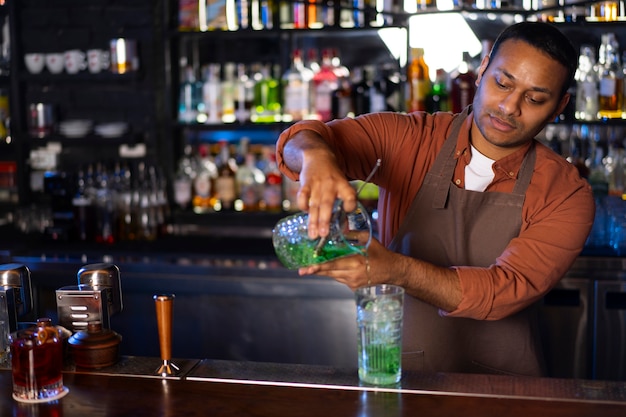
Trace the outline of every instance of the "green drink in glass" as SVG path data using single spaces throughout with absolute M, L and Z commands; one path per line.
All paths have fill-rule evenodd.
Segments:
M 383 284 L 357 289 L 355 293 L 357 308 L 358 346 L 358 372 L 360 381 L 369 385 L 392 385 L 398 383 L 401 378 L 401 342 L 403 303 L 404 291 L 401 287 Z
M 351 212 L 344 212 L 339 201 L 335 205 L 335 209 L 331 223 L 329 235 L 325 238 L 312 239 L 308 238 L 308 214 L 304 212 L 297 213 L 282 219 L 277 223 L 273 231 L 273 244 L 276 254 L 283 265 L 290 269 L 296 269 L 302 267 L 321 263 L 342 257 L 357 254 L 365 255 L 370 242 L 371 242 L 372 228 L 371 220 L 366 210 L 361 204 L 357 204 L 357 209 Z

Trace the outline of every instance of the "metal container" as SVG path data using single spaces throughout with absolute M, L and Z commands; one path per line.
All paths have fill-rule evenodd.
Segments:
M 83 266 L 78 273 L 78 286 L 67 286 L 56 290 L 57 308 L 60 324 L 74 332 L 87 329 L 90 322 L 100 322 L 103 329 L 110 329 L 110 316 L 122 311 L 123 306 L 122 302 L 120 272 L 117 266 L 107 263 L 99 263 Z
M 55 118 L 55 114 L 53 105 L 48 103 L 32 103 L 29 105 L 28 122 L 29 134 L 32 136 L 42 138 L 48 136 L 53 132 L 56 121 Z
M 137 71 L 139 68 L 139 57 L 137 49 L 137 41 L 135 40 L 122 38 L 110 39 L 110 57 L 111 63 L 110 68 L 112 72 L 122 74 L 133 71 Z
M 8 335 L 18 329 L 18 319 L 31 311 L 33 302 L 31 286 L 30 271 L 25 265 L 14 263 L 0 265 L 0 360 L 3 352 L 6 352 L 8 345 Z

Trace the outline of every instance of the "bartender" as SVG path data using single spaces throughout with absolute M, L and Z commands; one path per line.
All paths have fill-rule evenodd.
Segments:
M 489 55 L 485 56 L 477 73 L 476 92 L 472 105 L 460 113 L 373 113 L 329 122 L 303 121 L 285 130 L 277 141 L 277 155 L 281 170 L 293 180 L 299 180 L 298 207 L 309 212 L 309 234 L 311 238 L 327 235 L 334 200 L 341 199 L 346 210 L 354 210 L 357 196 L 349 180 L 366 178 L 379 158 L 382 163 L 371 181 L 380 186 L 379 211 L 379 240 L 373 239 L 366 256 L 357 255 L 299 269 L 299 273 L 326 275 L 352 288 L 385 283 L 402 286 L 406 291 L 403 340 L 403 368 L 430 371 L 489 373 L 542 376 L 545 372 L 535 313 L 536 302 L 562 278 L 581 251 L 594 220 L 594 202 L 590 186 L 573 165 L 533 138 L 562 112 L 570 99 L 568 91 L 577 66 L 577 52 L 557 28 L 542 22 L 524 22 L 507 27 L 496 40 Z

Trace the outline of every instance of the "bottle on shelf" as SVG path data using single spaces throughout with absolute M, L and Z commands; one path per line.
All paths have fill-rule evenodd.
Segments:
M 389 110 L 387 104 L 388 86 L 384 71 L 379 67 L 374 67 L 372 74 L 372 80 L 370 92 L 370 112 L 380 112 Z
M 199 111 L 202 103 L 202 84 L 196 79 L 195 72 L 192 66 L 185 66 L 183 70 L 183 78 L 180 87 L 179 108 L 178 117 L 180 122 L 187 123 L 196 123 L 199 115 Z
M 475 84 L 477 76 L 471 62 L 471 58 L 468 52 L 463 52 L 463 58 L 459 66 L 455 72 L 451 74 L 451 86 L 450 90 L 451 104 L 451 110 L 455 113 L 461 112 L 464 108 L 471 104 L 473 100 L 476 88 Z
M 270 64 L 261 65 L 260 79 L 256 80 L 254 88 L 254 102 L 253 111 L 251 115 L 252 122 L 259 123 L 265 123 L 280 122 L 282 107 L 280 93 L 280 83 L 272 74 L 271 68 Z
M 340 27 L 347 28 L 351 28 L 355 27 L 354 14 L 354 0 L 335 0 L 339 6 L 339 20 L 338 22 Z
M 332 6 L 332 2 L 326 2 L 320 3 L 315 0 L 306 0 L 307 5 L 306 14 L 306 21 L 307 27 L 313 29 L 317 29 L 322 28 L 325 26 L 332 26 L 332 12 L 333 14 Z M 331 5 L 329 8 L 329 3 L 331 3 Z
M 155 192 L 150 174 L 150 168 L 146 162 L 142 161 L 137 166 L 137 171 L 135 177 L 137 181 L 135 186 L 138 194 L 138 203 L 137 210 L 138 228 L 136 236 L 136 240 L 143 241 L 152 241 L 156 239 L 158 235 L 158 224 L 159 220 Z
M 125 163 L 116 174 L 115 179 L 118 197 L 117 202 L 118 211 L 116 231 L 117 230 L 118 241 L 130 241 L 135 239 L 137 227 L 137 214 L 136 203 L 138 203 L 138 196 L 134 197 L 137 190 L 133 189 L 135 179 L 129 166 Z
M 260 30 L 264 29 L 263 23 L 263 19 L 261 9 L 261 0 L 250 0 L 250 27 L 254 30 Z
M 249 151 L 245 155 L 245 160 L 244 164 L 239 166 L 236 175 L 237 191 L 238 199 L 235 205 L 237 211 L 255 211 L 259 210 L 261 200 L 262 200 L 265 181 L 265 174 L 256 166 L 256 155 Z
M 597 119 L 598 111 L 598 89 L 599 77 L 595 54 L 595 50 L 592 45 L 581 45 L 578 66 L 575 74 L 576 86 L 575 118 L 578 120 L 592 121 Z
M 115 242 L 113 231 L 114 225 L 114 202 L 109 180 L 109 175 L 103 164 L 98 163 L 94 172 L 95 178 L 95 197 L 96 215 L 96 229 L 95 242 L 102 243 L 111 244 Z
M 352 91 L 352 83 L 350 70 L 345 66 L 341 62 L 338 49 L 334 48 L 332 51 L 332 60 L 331 60 L 338 84 L 336 89 L 332 95 L 332 118 L 337 118 L 354 117 L 354 107 Z
M 300 1 L 290 1 L 284 0 L 279 2 L 280 26 L 281 29 L 302 29 L 307 27 L 306 12 L 307 5 L 304 0 Z
M 310 107 L 311 99 L 311 84 L 313 77 L 313 72 L 304 66 L 300 49 L 293 50 L 292 64 L 285 72 L 282 77 L 284 92 L 284 97 L 283 120 L 288 122 L 302 120 L 308 118 L 311 111 Z
M 174 201 L 178 206 L 181 209 L 185 210 L 190 208 L 192 197 L 193 182 L 196 175 L 197 169 L 194 164 L 194 159 L 192 153 L 192 145 L 185 145 L 183 155 L 179 161 L 173 184 Z
M 322 121 L 330 121 L 332 118 L 332 94 L 338 87 L 338 79 L 332 64 L 332 55 L 329 49 L 322 50 L 322 61 L 319 72 L 315 73 L 313 78 L 314 90 L 314 109 L 316 116 L 316 118 Z
M 250 120 L 251 113 L 254 100 L 254 82 L 247 72 L 246 65 L 241 63 L 237 64 L 237 79 L 235 93 L 236 108 L 235 113 L 236 120 L 241 124 Z
M 214 181 L 216 202 L 214 204 L 214 211 L 230 211 L 234 210 L 234 203 L 237 197 L 236 184 L 236 175 L 237 167 L 234 160 L 231 156 L 229 143 L 225 140 L 219 140 L 219 156 L 217 162 L 217 176 Z
M 95 238 L 95 208 L 92 196 L 88 193 L 87 186 L 87 175 L 84 169 L 80 168 L 77 174 L 77 179 L 76 192 L 72 200 L 72 204 L 74 221 L 75 238 L 80 241 L 93 241 Z
M 430 89 L 429 68 L 424 58 L 424 48 L 411 48 L 411 60 L 407 68 L 407 78 L 406 85 L 408 90 L 406 95 L 407 99 L 407 112 L 422 111 L 426 111 L 426 98 Z
M 193 182 L 193 192 L 192 205 L 194 213 L 207 213 L 213 211 L 214 195 L 214 182 L 217 175 L 217 167 L 209 150 L 208 145 L 204 144 L 198 146 L 198 160 L 197 164 L 198 170 Z
M 622 118 L 622 108 L 624 76 L 620 61 L 619 46 L 614 33 L 604 33 L 602 37 L 599 56 L 600 65 L 599 78 L 599 96 L 598 94 L 599 105 L 598 118 Z
M 447 73 L 442 69 L 440 68 L 436 70 L 436 76 L 426 100 L 426 110 L 431 113 L 441 111 L 445 112 L 450 110 L 449 96 L 448 91 L 448 78 Z
M 251 5 L 249 0 L 237 0 L 236 4 L 237 22 L 238 20 L 239 29 L 245 30 L 251 28 L 250 9 Z
M 364 67 L 357 67 L 353 69 L 352 98 L 355 116 L 363 114 L 369 113 L 371 108 L 371 89 L 373 88 L 372 79 L 374 68 L 371 66 L 366 66 Z
M 221 83 L 221 89 L 222 121 L 224 123 L 232 123 L 236 121 L 236 117 L 235 113 L 236 109 L 235 98 L 236 93 L 235 92 L 236 87 L 235 76 L 235 70 L 236 66 L 235 63 L 228 62 L 223 65 L 223 75 Z
M 221 77 L 220 73 L 221 69 L 221 65 L 216 63 L 211 63 L 204 67 L 204 81 L 202 89 L 202 99 L 206 116 L 205 123 L 210 124 L 215 124 L 222 123 L 221 83 Z
M 264 175 L 265 173 L 265 182 L 262 200 L 260 204 L 260 209 L 270 212 L 278 212 L 282 211 L 282 180 L 283 178 L 276 161 L 276 154 L 267 147 L 263 156 L 265 164 Z

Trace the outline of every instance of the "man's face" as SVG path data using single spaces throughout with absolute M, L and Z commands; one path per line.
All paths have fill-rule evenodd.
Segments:
M 496 55 L 490 62 L 488 56 L 484 59 L 479 70 L 473 109 L 475 113 L 472 131 L 472 143 L 482 153 L 494 159 L 498 159 L 512 152 L 529 141 L 549 122 L 553 120 L 563 109 L 569 100 L 569 96 L 559 97 L 562 86 L 567 76 L 566 68 L 546 54 L 524 42 L 517 40 L 507 40 L 500 47 Z

